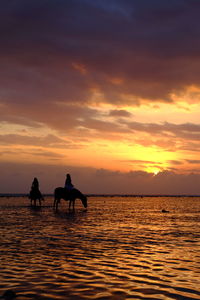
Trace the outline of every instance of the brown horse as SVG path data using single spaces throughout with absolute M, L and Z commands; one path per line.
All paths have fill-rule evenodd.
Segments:
M 75 201 L 76 199 L 80 199 L 81 200 L 84 207 L 87 208 L 87 197 L 84 195 L 78 190 L 74 188 L 72 190 L 68 191 L 67 192 L 66 188 L 61 187 L 57 187 L 54 192 L 54 203 L 53 205 L 56 210 L 58 209 L 58 204 L 59 204 L 61 199 L 64 199 L 65 201 L 69 201 L 69 211 L 71 207 L 71 205 L 73 206 L 73 210 L 75 210 Z
M 31 202 L 31 206 L 32 206 L 36 207 L 37 199 L 39 202 L 39 206 L 41 206 L 41 200 L 45 200 L 44 199 L 40 191 L 38 190 L 31 190 L 29 196 L 29 198 Z M 34 201 L 34 206 L 33 204 Z

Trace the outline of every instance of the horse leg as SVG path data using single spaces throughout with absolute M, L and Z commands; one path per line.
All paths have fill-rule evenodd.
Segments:
M 41 208 L 41 198 L 37 199 L 39 200 L 39 204 Z
M 69 212 L 71 208 L 71 204 L 74 212 L 75 209 L 75 200 L 74 199 L 70 199 L 69 202 Z
M 73 211 L 75 211 L 75 198 L 73 201 Z
M 53 207 L 56 207 L 58 199 L 57 199 L 55 195 L 54 200 Z
M 56 197 L 54 201 L 54 205 L 56 212 L 58 209 L 58 204 L 60 201 L 61 200 L 57 198 Z

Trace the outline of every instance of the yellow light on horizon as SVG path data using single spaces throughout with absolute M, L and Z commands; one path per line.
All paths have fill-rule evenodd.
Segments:
M 154 175 L 155 176 L 162 171 L 160 168 L 154 167 L 148 167 L 144 170 L 148 173 L 153 173 Z

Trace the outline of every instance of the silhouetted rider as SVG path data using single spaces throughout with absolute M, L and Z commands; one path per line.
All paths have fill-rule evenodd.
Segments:
M 30 199 L 32 195 L 33 196 L 37 197 L 42 198 L 42 195 L 39 189 L 39 182 L 37 178 L 35 177 L 33 181 L 31 186 L 30 197 Z
M 70 190 L 74 189 L 74 187 L 71 181 L 71 177 L 70 174 L 66 174 L 65 186 L 64 186 L 66 190 L 70 191 Z

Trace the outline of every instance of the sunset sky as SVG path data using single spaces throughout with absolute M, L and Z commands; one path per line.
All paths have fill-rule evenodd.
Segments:
M 66 172 L 71 174 L 74 185 L 85 193 L 180 194 L 200 194 L 200 29 L 200 0 L 194 0 L 14 0 L 2 0 L 0 4 L 0 25 L 1 31 L 0 54 L 0 193 L 29 191 L 33 177 L 38 177 L 42 192 L 52 192 L 55 187 L 64 184 Z

